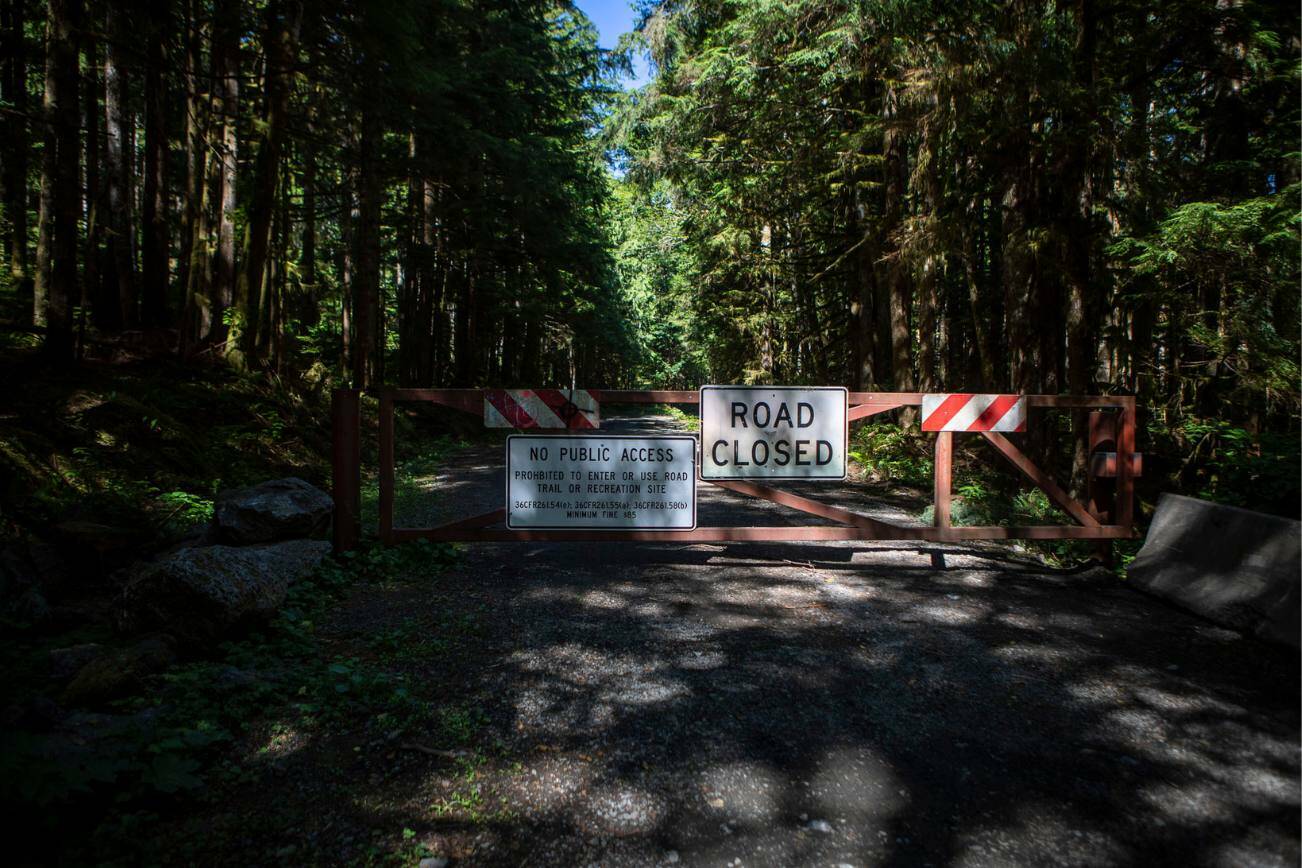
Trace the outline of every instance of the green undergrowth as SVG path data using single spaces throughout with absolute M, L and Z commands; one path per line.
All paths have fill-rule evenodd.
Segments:
M 951 523 L 956 526 L 1000 526 L 1073 524 L 1072 520 L 1039 489 L 1024 487 L 1019 479 L 994 464 L 1003 460 L 992 452 L 980 455 L 964 451 L 960 442 L 956 441 L 952 488 Z M 934 435 L 923 434 L 917 426 L 907 430 L 892 422 L 876 422 L 860 426 L 852 433 L 850 457 L 859 467 L 861 476 L 867 481 L 916 489 L 921 496 L 929 496 L 934 482 Z M 1023 541 L 1022 546 L 1051 565 L 1064 566 L 1085 560 L 1097 554 L 1090 543 L 1076 540 Z M 934 505 L 928 505 L 918 517 L 929 525 L 934 519 Z
M 1211 501 L 1296 517 L 1302 482 L 1299 438 L 1264 434 L 1255 438 L 1243 429 L 1219 421 L 1188 418 L 1172 428 L 1153 415 L 1138 447 L 1144 454 L 1144 476 L 1137 480 L 1137 518 L 1143 526 L 1162 491 L 1177 492 Z M 974 438 L 971 444 L 955 439 L 952 520 L 957 526 L 1073 523 L 1041 490 L 1028 487 L 997 455 Z M 864 480 L 912 488 L 925 497 L 932 487 L 934 438 L 916 428 L 904 429 L 897 424 L 883 421 L 866 423 L 852 431 L 850 454 Z M 1087 541 L 1028 541 L 1024 546 L 1054 565 L 1067 565 L 1096 555 L 1096 545 Z M 1139 548 L 1138 541 L 1115 542 L 1116 564 L 1120 575 Z M 1059 430 L 1059 455 L 1069 455 L 1068 430 Z M 919 517 L 930 523 L 935 509 L 929 506 Z M 1059 483 L 1067 483 L 1064 473 L 1059 473 Z
M 663 413 L 673 419 L 678 425 L 686 430 L 695 431 L 700 431 L 700 421 L 699 416 L 695 413 L 689 413 L 674 405 L 663 405 Z
M 1171 468 L 1173 477 L 1185 493 L 1207 500 L 1289 516 L 1296 516 L 1302 496 L 1302 442 L 1297 435 L 1264 433 L 1254 437 L 1249 431 L 1223 421 L 1188 418 L 1171 432 L 1154 421 L 1150 426 L 1150 435 L 1157 448 L 1181 455 L 1181 460 Z
M 912 487 L 931 487 L 934 466 L 930 451 L 930 438 L 922 435 L 920 431 L 906 429 L 895 423 L 871 422 L 852 429 L 848 456 L 859 468 L 861 474 L 868 482 L 891 483 Z
M 83 364 L 73 373 L 45 372 L 31 360 L 4 359 L 31 372 L 22 376 L 23 388 L 9 392 L 10 411 L 0 417 L 0 532 L 29 532 L 48 537 L 54 524 L 72 519 L 134 530 L 146 542 L 185 534 L 209 521 L 215 493 L 281 476 L 299 476 L 321 486 L 328 482 L 329 441 L 328 397 L 322 383 L 290 385 L 276 378 L 240 375 L 220 366 L 185 366 L 172 359 L 156 359 L 128 364 Z
M 317 624 L 332 604 L 358 585 L 414 582 L 436 587 L 441 573 L 457 558 L 454 547 L 422 541 L 391 548 L 372 545 L 321 564 L 311 576 L 294 584 L 280 613 L 265 627 L 147 679 L 144 690 L 81 720 L 86 729 L 77 733 L 10 730 L 0 733 L 0 806 L 24 819 L 34 833 L 83 824 L 92 831 L 81 837 L 101 862 L 119 854 L 133 862 L 140 831 L 184 802 L 219 799 L 224 786 L 258 781 L 284 739 L 309 740 L 345 732 L 399 739 L 414 728 L 454 746 L 469 744 L 484 722 L 473 709 L 434 704 L 385 654 L 337 654 L 317 634 Z M 251 737 L 266 742 L 250 759 L 242 747 Z M 448 622 L 447 634 L 475 627 Z M 429 655 L 444 653 L 447 647 L 426 646 Z M 395 649 L 406 637 L 392 636 Z

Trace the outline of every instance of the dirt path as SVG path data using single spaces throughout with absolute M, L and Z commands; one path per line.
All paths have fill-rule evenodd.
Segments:
M 1296 865 L 1299 858 L 1298 661 L 1131 592 L 1100 571 L 1058 573 L 1002 558 L 997 549 L 893 543 L 692 545 L 605 543 L 468 546 L 458 564 L 435 582 L 362 588 L 319 629 L 337 653 L 376 657 L 376 636 L 398 636 L 381 662 L 424 690 L 438 722 L 396 736 L 371 721 L 310 741 L 283 732 L 248 754 L 266 773 L 220 808 L 192 822 L 212 832 L 204 861 L 340 863 L 444 857 L 465 865 L 1198 865 Z M 440 486 L 454 485 L 462 514 L 500 505 L 500 458 L 481 449 L 457 455 Z M 704 486 L 699 523 L 807 519 Z M 911 503 L 878 503 L 871 512 L 899 520 L 916 513 Z M 644 419 L 613 428 L 665 429 L 668 419 Z M 459 726 L 467 735 L 461 747 L 447 741 Z

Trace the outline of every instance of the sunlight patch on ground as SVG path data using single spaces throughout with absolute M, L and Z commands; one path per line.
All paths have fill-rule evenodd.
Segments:
M 704 671 L 723 667 L 728 664 L 728 657 L 720 651 L 711 649 L 709 650 L 694 650 L 683 653 L 675 661 L 678 668 L 696 671 Z
M 879 826 L 904 809 L 910 801 L 908 792 L 889 763 L 874 751 L 863 747 L 846 747 L 827 751 L 809 785 L 809 794 L 818 813 L 835 818 L 846 818 L 859 825 Z
M 1003 646 L 994 650 L 994 655 L 1007 663 L 1028 664 L 1043 666 L 1056 665 L 1069 662 L 1073 655 L 1066 652 L 1061 649 L 1047 646 L 1016 643 Z
M 1202 783 L 1193 783 L 1180 785 L 1164 782 L 1147 786 L 1138 793 L 1140 799 L 1175 822 L 1195 825 L 1206 822 L 1232 823 L 1239 813 L 1234 806 L 1226 803 L 1225 792 Z
M 266 741 L 258 750 L 258 755 L 264 757 L 277 760 L 281 760 L 293 754 L 305 746 L 308 741 L 308 737 L 297 729 L 290 726 L 279 725 L 273 728 Z
M 989 612 L 989 608 L 985 606 L 969 604 L 962 607 L 932 603 L 915 607 L 912 612 L 922 615 L 925 619 L 937 624 L 958 625 L 973 624 L 985 619 Z
M 600 788 L 586 800 L 585 810 L 581 813 L 580 824 L 595 833 L 622 836 L 652 832 L 658 825 L 667 811 L 663 800 L 648 791 L 628 785 L 614 785 Z
M 1025 804 L 1015 808 L 1016 817 L 1010 824 L 979 829 L 962 836 L 961 851 L 952 864 L 959 866 L 986 866 L 994 864 L 1108 866 L 1131 863 L 1129 851 L 1107 835 L 1085 826 L 1078 815 L 1065 816 L 1043 805 Z
M 562 810 L 589 787 L 593 772 L 591 764 L 569 755 L 558 754 L 539 758 L 513 777 L 507 789 L 514 803 L 529 806 L 533 814 L 545 814 Z
M 754 824 L 768 822 L 780 814 L 786 783 L 785 778 L 760 762 L 738 762 L 712 767 L 701 774 L 700 788 L 707 805 L 723 818 Z

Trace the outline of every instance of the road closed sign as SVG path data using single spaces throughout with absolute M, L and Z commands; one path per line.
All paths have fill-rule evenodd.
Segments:
M 689 530 L 696 526 L 695 439 L 690 436 L 586 436 L 578 437 L 518 435 L 507 438 L 507 525 L 508 529 Z
M 703 386 L 700 391 L 701 449 L 701 478 L 707 479 L 844 479 L 847 473 L 847 389 L 840 387 L 781 387 Z

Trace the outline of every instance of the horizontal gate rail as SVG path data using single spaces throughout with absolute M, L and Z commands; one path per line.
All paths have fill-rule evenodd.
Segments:
M 727 527 L 706 527 L 677 531 L 639 530 L 614 531 L 598 530 L 515 530 L 503 528 L 464 530 L 441 528 L 393 528 L 390 535 L 391 543 L 424 539 L 448 542 L 497 542 L 520 541 L 591 542 L 622 541 L 663 542 L 796 541 L 844 540 L 849 541 L 906 540 L 953 542 L 980 540 L 1110 540 L 1131 538 L 1131 529 L 1117 526 L 1084 527 L 1067 525 L 951 527 L 944 528 L 890 524 L 887 532 L 877 533 L 855 527 L 831 525 Z
M 431 528 L 394 527 L 394 405 L 398 402 L 431 402 L 477 415 L 483 413 L 485 389 L 376 389 L 379 404 L 379 538 L 387 544 L 419 539 L 462 542 L 554 541 L 720 542 L 743 541 L 912 540 L 946 542 L 972 540 L 1049 539 L 1113 540 L 1133 537 L 1134 476 L 1141 465 L 1134 451 L 1136 405 L 1134 396 L 1021 395 L 1030 408 L 1089 411 L 1089 502 L 1076 501 L 1003 434 L 988 430 L 979 433 L 1077 523 L 1072 525 L 954 527 L 950 520 L 953 431 L 938 431 L 935 449 L 933 526 L 898 525 L 755 482 L 743 480 L 699 480 L 726 490 L 759 498 L 838 523 L 832 525 L 729 527 L 699 527 L 689 530 L 524 530 L 493 527 L 505 521 L 506 509 L 501 508 Z M 339 388 L 333 393 L 335 542 L 337 552 L 355 547 L 360 535 L 360 391 Z M 847 419 L 854 422 L 899 408 L 922 405 L 923 393 L 848 392 Z M 600 404 L 699 404 L 699 392 L 694 390 L 586 390 Z

